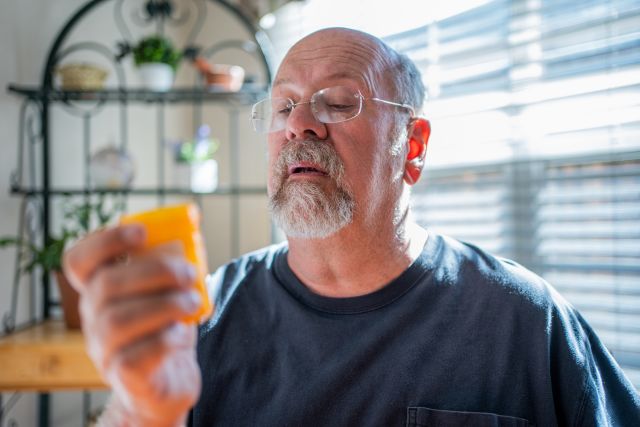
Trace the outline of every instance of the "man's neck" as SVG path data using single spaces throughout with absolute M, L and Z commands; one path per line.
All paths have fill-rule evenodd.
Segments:
M 362 230 L 348 226 L 344 229 L 325 239 L 289 239 L 289 249 L 288 262 L 290 267 L 296 275 L 309 289 L 318 294 L 331 297 L 350 297 L 368 294 L 383 287 L 401 274 L 419 255 L 427 239 L 427 232 L 414 223 L 407 221 L 408 223 L 385 230 Z

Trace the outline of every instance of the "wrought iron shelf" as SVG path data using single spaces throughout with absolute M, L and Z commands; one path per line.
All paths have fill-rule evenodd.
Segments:
M 248 107 L 266 96 L 271 78 L 271 45 L 266 34 L 256 26 L 255 19 L 234 0 L 143 0 L 136 2 L 120 0 L 81 0 L 82 5 L 68 18 L 55 37 L 45 59 L 43 72 L 38 80 L 30 84 L 12 83 L 6 89 L 21 101 L 16 169 L 10 179 L 10 192 L 21 199 L 17 236 L 20 241 L 36 243 L 52 237 L 53 212 L 62 208 L 54 199 L 68 196 L 79 199 L 104 194 L 127 200 L 131 196 L 156 198 L 160 205 L 173 196 L 189 198 L 221 198 L 228 202 L 229 215 L 222 218 L 228 225 L 229 252 L 234 256 L 240 253 L 241 211 L 251 208 L 243 203 L 243 196 L 261 197 L 267 194 L 265 183 L 241 184 L 240 153 L 242 131 L 251 129 L 249 121 L 242 119 Z M 29 275 L 29 324 L 39 319 L 48 319 L 44 323 L 24 329 L 16 328 L 19 307 L 27 306 L 19 300 L 22 285 L 20 265 L 23 260 L 18 250 L 11 288 L 11 305 L 7 313 L 0 313 L 0 326 L 7 335 L 0 337 L 0 366 L 9 366 L 9 371 L 0 369 L 0 390 L 46 390 L 38 399 L 39 426 L 49 426 L 50 391 L 61 389 L 91 389 L 104 387 L 85 354 L 80 332 L 64 330 L 60 322 L 51 321 L 51 308 L 57 305 L 49 274 Z M 206 86 L 195 69 L 188 80 L 166 92 L 153 91 L 130 83 L 133 70 L 124 66 L 123 58 L 130 55 L 135 36 L 150 33 L 181 35 L 174 40 L 176 48 L 192 60 L 193 53 L 214 64 L 223 50 L 235 65 L 251 64 L 252 80 L 246 82 L 237 93 Z M 190 123 L 182 122 L 181 130 L 193 125 L 193 132 L 202 124 L 212 121 L 221 126 L 227 121 L 225 138 L 229 148 L 223 159 L 230 172 L 228 179 L 213 192 L 194 193 L 188 185 L 180 186 L 167 179 L 166 170 L 170 153 L 166 148 L 168 125 L 166 119 L 176 104 L 190 107 Z M 155 143 L 142 167 L 153 168 L 157 173 L 154 181 L 127 189 L 92 188 L 90 161 L 95 148 L 95 135 L 103 142 L 103 132 L 96 131 L 96 122 L 99 130 L 108 125 L 118 146 L 125 149 L 140 142 L 138 130 L 145 129 L 145 143 Z M 64 90 L 55 81 L 57 67 L 85 58 L 110 71 L 109 86 L 102 90 Z M 74 136 L 79 156 L 69 160 L 51 155 L 59 147 L 54 143 L 54 128 Z M 52 170 L 61 164 L 73 170 L 77 179 L 68 186 L 54 183 Z M 208 34 L 201 31 L 230 20 L 240 25 L 237 31 Z M 6 425 L 5 416 L 15 400 L 4 403 L 0 394 L 0 426 Z M 84 23 L 104 20 L 104 30 L 92 35 Z M 85 421 L 90 407 L 89 394 L 85 393 L 83 406 Z M 59 121 L 60 109 L 71 116 Z M 214 114 L 208 107 L 212 105 L 219 107 Z M 35 314 L 40 303 L 42 314 Z M 138 137 L 130 144 L 133 134 Z
M 115 189 L 105 188 L 93 188 L 89 189 L 77 188 L 57 188 L 46 190 L 34 188 L 29 188 L 15 187 L 11 189 L 11 194 L 26 196 L 36 196 L 40 195 L 55 196 L 87 195 L 96 194 L 149 195 L 149 196 L 166 195 L 201 196 L 230 195 L 266 195 L 268 190 L 264 187 L 229 187 L 219 187 L 215 191 L 207 192 L 194 192 L 188 189 L 167 187 L 163 188 L 152 187 L 146 188 Z
M 166 92 L 159 92 L 138 88 L 116 89 L 109 89 L 90 91 L 75 91 L 55 89 L 46 90 L 40 87 L 11 84 L 7 87 L 9 91 L 29 99 L 38 101 L 45 100 L 52 102 L 67 102 L 71 101 L 82 102 L 126 102 L 124 101 L 155 103 L 194 102 L 202 101 L 213 102 L 225 102 L 243 105 L 252 104 L 265 96 L 267 92 L 267 87 L 252 84 L 246 85 L 239 92 L 227 92 L 215 88 L 199 87 L 178 87 Z

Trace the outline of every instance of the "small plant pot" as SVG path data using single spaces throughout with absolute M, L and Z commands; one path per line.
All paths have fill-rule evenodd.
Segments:
M 243 68 L 235 65 L 216 64 L 210 66 L 210 70 L 204 73 L 206 83 L 209 88 L 214 89 L 233 92 L 238 92 L 241 88 L 243 83 L 245 72 Z
M 191 191 L 197 193 L 207 193 L 215 191 L 218 186 L 218 164 L 216 160 L 212 159 L 190 163 L 177 163 L 174 173 L 175 184 L 180 188 L 187 188 Z
M 79 294 L 71 285 L 63 272 L 55 270 L 54 273 L 58 285 L 65 324 L 68 329 L 79 329 L 81 326 L 79 311 Z
M 143 87 L 155 91 L 165 92 L 171 89 L 174 79 L 174 71 L 168 64 L 160 63 L 146 63 L 140 65 L 138 68 L 141 81 Z
M 191 191 L 198 193 L 205 193 L 215 191 L 218 185 L 218 165 L 216 160 L 212 159 L 209 159 L 204 161 L 198 162 L 191 165 Z

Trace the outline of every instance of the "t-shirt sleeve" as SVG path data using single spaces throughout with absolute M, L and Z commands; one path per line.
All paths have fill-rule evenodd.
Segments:
M 551 320 L 552 372 L 554 379 L 554 391 L 559 418 L 565 420 L 567 425 L 576 426 L 640 426 L 640 397 L 617 363 L 587 322 L 571 306 L 555 307 Z M 581 396 L 574 396 L 576 390 L 580 390 Z

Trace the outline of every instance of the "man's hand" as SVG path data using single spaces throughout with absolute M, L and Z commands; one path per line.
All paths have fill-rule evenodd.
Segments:
M 184 424 L 186 414 L 200 395 L 201 379 L 195 353 L 196 327 L 179 322 L 185 315 L 196 311 L 200 303 L 198 294 L 193 288 L 196 274 L 194 267 L 185 260 L 178 245 L 140 254 L 135 252 L 143 246 L 145 236 L 144 229 L 136 224 L 104 230 L 91 234 L 68 250 L 63 257 L 64 272 L 80 294 L 80 310 L 82 325 L 89 355 L 105 380 L 112 387 L 114 396 L 105 414 L 105 420 L 122 420 L 108 425 L 147 426 L 175 426 Z

